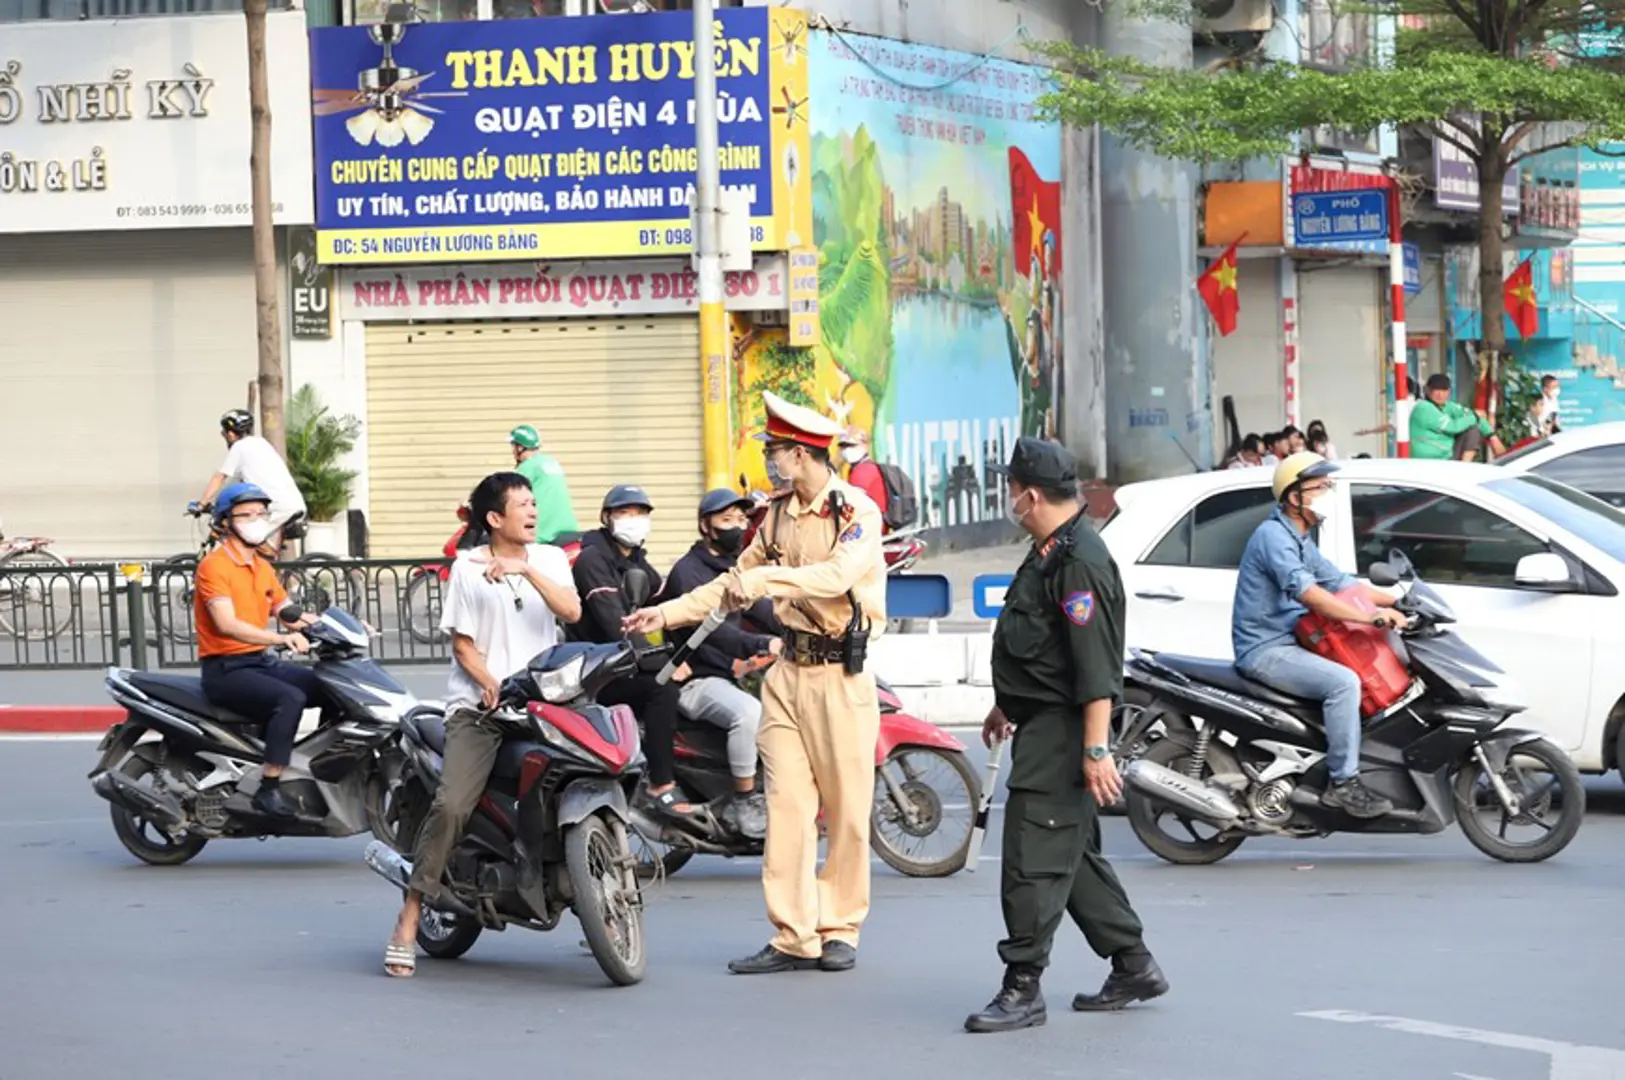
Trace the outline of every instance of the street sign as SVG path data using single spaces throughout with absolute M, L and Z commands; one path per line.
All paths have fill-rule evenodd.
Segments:
M 972 584 L 974 612 L 979 619 L 996 619 L 1002 610 L 1006 591 L 1014 579 L 1014 574 L 984 574 L 976 577 Z
M 1345 191 L 1297 193 L 1292 196 L 1295 247 L 1302 249 L 1377 251 L 1389 240 L 1388 197 L 1384 190 L 1358 189 Z
M 1403 245 L 1403 286 L 1406 296 L 1413 296 L 1421 292 L 1421 263 L 1419 247 L 1415 244 L 1407 241 Z
M 888 617 L 895 619 L 943 619 L 951 614 L 953 605 L 951 583 L 943 574 L 893 574 L 887 577 L 886 603 Z

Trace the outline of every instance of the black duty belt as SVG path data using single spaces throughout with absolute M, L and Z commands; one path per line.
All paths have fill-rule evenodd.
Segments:
M 824 664 L 836 664 L 844 662 L 844 644 L 840 639 L 786 628 L 784 638 L 786 644 L 785 657 L 802 666 L 810 666 Z

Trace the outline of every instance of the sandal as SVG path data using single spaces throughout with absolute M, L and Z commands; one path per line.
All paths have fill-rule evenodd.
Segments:
M 415 974 L 416 958 L 416 943 L 400 944 L 392 941 L 386 946 L 384 962 L 385 973 L 390 977 L 399 978 L 410 978 Z

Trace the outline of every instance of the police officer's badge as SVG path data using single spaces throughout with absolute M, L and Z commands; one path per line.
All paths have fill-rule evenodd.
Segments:
M 1067 596 L 1062 603 L 1063 610 L 1066 616 L 1071 622 L 1080 627 L 1087 625 L 1092 617 L 1094 606 L 1094 597 L 1091 591 L 1074 592 Z

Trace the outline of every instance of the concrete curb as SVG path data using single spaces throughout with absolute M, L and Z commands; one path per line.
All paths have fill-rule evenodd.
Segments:
M 125 710 L 116 706 L 12 706 L 0 705 L 0 734 L 28 734 L 101 733 L 124 718 Z

